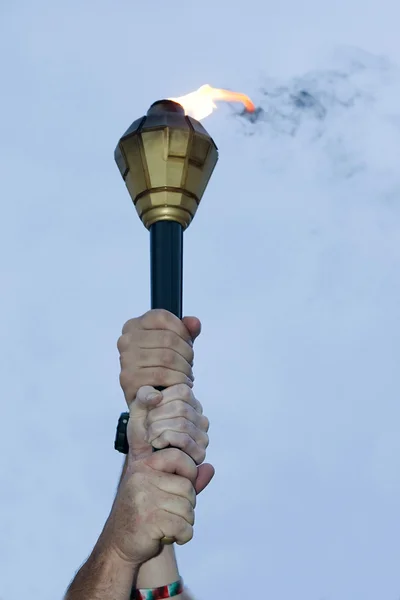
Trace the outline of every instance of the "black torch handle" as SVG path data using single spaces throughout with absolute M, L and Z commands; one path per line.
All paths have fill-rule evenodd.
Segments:
M 159 221 L 150 226 L 150 252 L 151 274 L 151 308 L 155 309 L 159 308 L 164 309 L 174 314 L 180 319 L 182 318 L 183 267 L 183 228 L 178 222 L 170 221 Z
M 179 223 L 172 221 L 160 221 L 153 224 L 150 228 L 150 253 L 151 275 L 151 309 L 165 309 L 182 319 L 183 274 L 183 228 Z M 161 539 L 164 545 L 169 545 L 175 542 L 174 538 L 165 538 Z M 165 388 L 156 388 L 161 391 Z
M 150 257 L 151 279 L 151 309 L 164 309 L 174 314 L 180 319 L 182 318 L 183 274 L 183 228 L 178 222 L 170 221 L 159 221 L 150 226 Z M 162 388 L 156 388 L 162 391 Z

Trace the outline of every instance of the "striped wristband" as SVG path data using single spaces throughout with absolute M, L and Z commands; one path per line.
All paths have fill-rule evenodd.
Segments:
M 169 598 L 177 595 L 183 593 L 183 582 L 181 578 L 179 580 L 170 584 L 156 588 L 152 588 L 135 590 L 132 594 L 131 600 L 161 600 Z

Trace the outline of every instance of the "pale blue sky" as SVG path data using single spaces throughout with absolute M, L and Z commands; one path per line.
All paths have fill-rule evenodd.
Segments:
M 75 570 L 90 552 L 110 508 L 122 461 L 113 448 L 115 425 L 124 404 L 119 387 L 116 342 L 124 322 L 149 308 L 148 235 L 137 216 L 112 158 L 119 135 L 158 98 L 184 94 L 206 83 L 248 93 L 265 111 L 264 120 L 254 125 L 238 117 L 231 107 L 223 107 L 203 123 L 220 148 L 220 160 L 194 222 L 185 235 L 185 313 L 201 317 L 204 331 L 197 344 L 196 391 L 212 423 L 209 457 L 218 472 L 212 484 L 199 500 L 194 542 L 179 550 L 181 573 L 200 600 L 239 598 L 249 585 L 257 597 L 278 600 L 397 600 L 400 595 L 399 301 L 400 85 L 399 4 L 393 0 L 331 3 L 286 0 L 278 4 L 213 2 L 192 3 L 104 1 L 56 3 L 47 1 L 0 4 L 1 91 L 0 174 L 3 213 L 0 222 L 2 293 L 0 366 L 3 395 L 0 435 L 0 599 L 7 600 L 61 598 Z M 305 88 L 319 106 L 297 109 L 293 98 Z

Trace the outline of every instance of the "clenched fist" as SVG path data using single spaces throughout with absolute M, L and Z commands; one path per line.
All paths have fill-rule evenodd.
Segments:
M 122 334 L 117 343 L 121 365 L 120 382 L 128 407 L 135 398 L 139 388 L 143 386 L 166 387 L 181 384 L 193 387 L 193 376 L 192 367 L 194 358 L 193 343 L 196 337 L 200 334 L 201 326 L 200 321 L 194 317 L 186 317 L 181 320 L 173 314 L 161 309 L 149 311 L 140 317 L 127 321 L 122 330 Z
M 190 457 L 178 449 L 168 448 L 154 454 L 142 460 L 129 461 L 127 470 L 122 481 L 109 518 L 105 526 L 102 536 L 107 547 L 111 547 L 126 561 L 137 567 L 158 554 L 161 548 L 161 540 L 164 536 L 174 538 L 180 546 L 193 538 L 194 510 L 196 503 L 196 494 L 200 489 L 196 489 L 197 467 Z
M 128 427 L 128 437 L 131 441 L 130 446 L 130 455 L 136 459 L 148 456 L 152 453 L 152 448 L 161 449 L 171 446 L 182 450 L 192 458 L 195 463 L 199 465 L 204 461 L 209 440 L 208 436 L 209 420 L 203 413 L 202 405 L 195 397 L 192 389 L 187 384 L 177 384 L 165 389 L 161 392 L 150 386 L 144 386 L 139 389 L 134 400 L 130 405 L 130 417 Z

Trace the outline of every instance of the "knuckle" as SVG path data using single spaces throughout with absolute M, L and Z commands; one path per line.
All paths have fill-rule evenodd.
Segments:
M 128 320 L 123 326 L 122 331 L 122 335 L 123 335 L 131 331 L 136 328 L 137 328 L 139 322 L 141 318 L 142 317 L 138 318 L 133 318 Z
M 210 426 L 210 422 L 208 418 L 206 416 L 202 415 L 201 420 L 201 428 L 204 432 L 208 432 Z
M 178 431 L 184 434 L 185 438 L 189 438 L 187 431 L 191 428 L 187 419 L 183 417 L 178 417 L 176 420 L 176 426 Z
M 188 543 L 192 539 L 194 534 L 193 530 L 193 526 L 189 525 L 188 523 L 184 523 L 179 533 L 179 537 L 177 540 L 180 545 L 182 545 Z
M 192 399 L 192 391 L 190 387 L 186 384 L 182 383 L 178 385 L 177 389 L 177 393 L 180 399 L 184 401 L 188 401 Z
M 168 440 L 171 445 L 183 451 L 187 455 L 191 457 L 191 452 L 189 452 L 191 446 L 193 442 L 190 436 L 186 433 L 179 433 L 171 432 L 171 435 L 168 435 Z
M 188 361 L 193 367 L 194 359 L 194 352 L 193 348 L 189 346 L 190 349 L 189 354 L 189 361 Z
M 185 507 L 185 517 L 188 522 L 193 526 L 195 521 L 195 512 L 192 505 L 188 500 Z
M 148 310 L 139 317 L 138 318 L 139 323 L 140 321 L 141 326 L 150 327 L 151 327 L 154 316 L 155 311 L 153 310 Z
M 191 409 L 190 405 L 188 403 L 179 400 L 176 405 L 177 415 L 180 417 L 188 418 L 192 416 Z
M 162 431 L 158 437 L 159 442 L 163 445 L 168 444 L 171 442 L 170 436 L 170 432 L 168 431 Z
M 123 390 L 126 391 L 130 388 L 132 382 L 131 381 L 131 377 L 128 371 L 124 369 L 123 369 L 120 374 L 119 378 L 120 384 Z
M 186 479 L 182 479 L 181 484 L 182 493 L 183 493 L 186 498 L 190 501 L 192 500 L 193 494 L 193 486 L 190 480 Z
M 200 449 L 198 453 L 197 460 L 196 459 L 196 464 L 199 465 L 203 463 L 206 457 L 206 453 L 205 449 Z
M 164 309 L 152 309 L 147 313 L 154 322 L 155 328 L 157 327 L 155 326 L 165 326 L 169 324 L 174 317 L 174 315 L 168 311 Z
M 187 450 L 191 445 L 193 441 L 189 434 L 185 433 L 183 433 L 182 436 L 182 445 L 185 450 Z
M 127 348 L 127 336 L 128 335 L 124 334 L 120 336 L 117 341 L 117 348 L 120 353 L 120 354 L 126 350 Z

